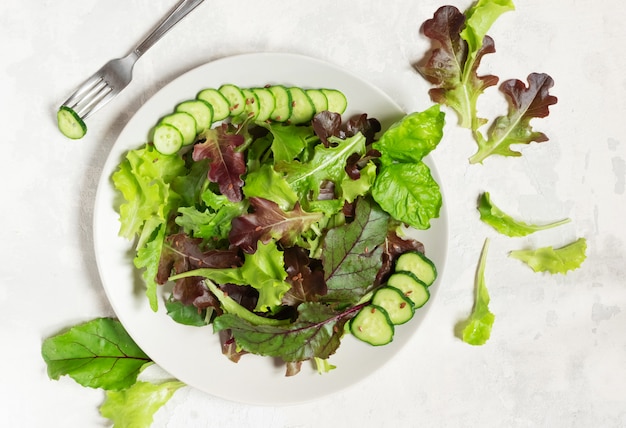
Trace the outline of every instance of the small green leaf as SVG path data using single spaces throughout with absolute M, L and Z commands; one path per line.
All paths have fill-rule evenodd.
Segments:
M 151 426 L 154 414 L 170 399 L 177 390 L 186 385 L 179 381 L 169 381 L 158 384 L 140 381 L 126 389 L 121 391 L 108 391 L 105 401 L 100 408 L 100 412 L 102 416 L 111 420 L 114 428 L 147 428 Z
M 540 248 L 533 250 L 519 250 L 510 252 L 508 256 L 522 261 L 529 265 L 535 272 L 544 272 L 566 274 L 568 271 L 578 269 L 582 264 L 586 258 L 586 250 L 587 246 L 585 238 L 581 238 L 566 246 L 556 249 L 550 246 Z
M 543 225 L 536 225 L 528 224 L 513 218 L 501 210 L 492 203 L 489 192 L 484 192 L 479 196 L 478 210 L 480 214 L 480 219 L 485 223 L 491 226 L 500 233 L 510 237 L 519 237 L 526 236 L 535 232 L 552 228 L 565 224 L 572 220 L 567 219 Z
M 83 386 L 108 390 L 120 390 L 128 387 L 134 383 L 143 366 L 152 362 L 150 358 L 139 348 L 125 330 L 119 321 L 109 318 L 99 318 L 71 328 L 68 332 L 46 339 L 42 346 L 42 356 L 48 367 L 48 374 L 51 379 L 57 380 L 64 375 L 68 375 Z
M 482 251 L 476 275 L 476 291 L 474 307 L 470 317 L 465 321 L 461 323 L 462 331 L 462 340 L 470 345 L 479 346 L 485 344 L 489 339 L 495 318 L 494 314 L 490 312 L 489 308 L 490 298 L 485 281 L 485 269 L 488 246 L 490 241 L 486 238 Z

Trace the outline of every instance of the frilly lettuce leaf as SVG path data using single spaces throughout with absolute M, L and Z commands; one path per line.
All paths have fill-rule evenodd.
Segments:
M 462 331 L 462 340 L 470 345 L 479 346 L 484 344 L 489 340 L 493 324 L 495 320 L 495 316 L 489 309 L 490 297 L 486 286 L 485 277 L 485 270 L 488 246 L 490 240 L 486 239 L 483 246 L 476 275 L 476 290 L 474 306 L 470 317 L 465 321 L 461 323 Z
M 531 73 L 528 77 L 528 87 L 522 82 L 516 79 L 510 79 L 501 84 L 500 89 L 506 96 L 509 102 L 509 111 L 507 115 L 496 118 L 489 130 L 486 138 L 476 129 L 472 130 L 479 149 L 470 159 L 470 163 L 480 163 L 487 157 L 494 154 L 517 157 L 522 155 L 519 151 L 512 150 L 511 146 L 517 144 L 529 144 L 533 142 L 544 142 L 548 140 L 545 133 L 534 131 L 529 122 L 534 118 L 542 118 L 549 115 L 549 106 L 557 103 L 557 98 L 548 92 L 555 82 L 549 75 L 542 73 Z
M 523 237 L 535 232 L 552 228 L 565 224 L 571 221 L 570 219 L 564 219 L 560 221 L 542 225 L 532 225 L 513 218 L 504 212 L 492 203 L 490 195 L 487 191 L 480 195 L 478 205 L 478 210 L 480 214 L 480 219 L 485 223 L 491 226 L 500 233 L 512 237 Z
M 100 407 L 100 412 L 102 416 L 111 420 L 114 428 L 149 428 L 152 424 L 154 415 L 173 395 L 176 391 L 186 385 L 179 381 L 168 381 L 156 384 L 150 382 L 138 381 L 127 389 L 120 391 L 107 391 L 106 400 Z
M 161 222 L 165 222 L 170 212 L 176 205 L 180 199 L 179 195 L 171 189 L 171 184 L 176 177 L 186 175 L 186 168 L 183 160 L 177 156 L 166 156 L 161 154 L 150 144 L 140 149 L 130 150 L 112 177 L 115 188 L 121 192 L 124 202 L 119 206 L 120 218 L 120 236 L 131 239 L 140 234 L 149 235 L 155 230 L 154 226 L 149 230 L 143 230 L 146 222 L 150 221 L 158 226 Z
M 544 272 L 565 274 L 580 267 L 586 258 L 587 243 L 585 238 L 580 238 L 570 244 L 560 248 L 556 249 L 550 246 L 531 250 L 517 250 L 509 252 L 509 256 L 522 261 L 532 268 L 536 272 Z

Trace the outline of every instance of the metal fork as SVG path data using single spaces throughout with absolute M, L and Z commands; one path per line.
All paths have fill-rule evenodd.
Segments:
M 125 57 L 111 60 L 103 66 L 79 86 L 75 91 L 62 105 L 73 109 L 83 120 L 90 116 L 109 102 L 115 97 L 131 82 L 133 67 L 138 59 L 177 23 L 205 0 L 181 0 L 161 21 L 154 30 Z

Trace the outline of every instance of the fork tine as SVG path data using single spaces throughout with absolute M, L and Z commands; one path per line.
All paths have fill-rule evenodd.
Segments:
M 63 104 L 69 107 L 72 107 L 79 103 L 84 98 L 85 94 L 92 90 L 97 84 L 103 80 L 102 76 L 98 73 L 96 73 L 80 85 L 68 98 Z
M 81 118 L 85 119 L 96 111 L 113 98 L 114 95 L 112 87 L 102 80 L 87 94 L 72 107 Z

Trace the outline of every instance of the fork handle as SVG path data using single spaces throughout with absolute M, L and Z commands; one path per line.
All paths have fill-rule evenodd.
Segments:
M 205 0 L 181 0 L 170 12 L 167 16 L 165 16 L 157 26 L 133 51 L 137 58 L 139 58 L 176 24 L 201 3 Z

